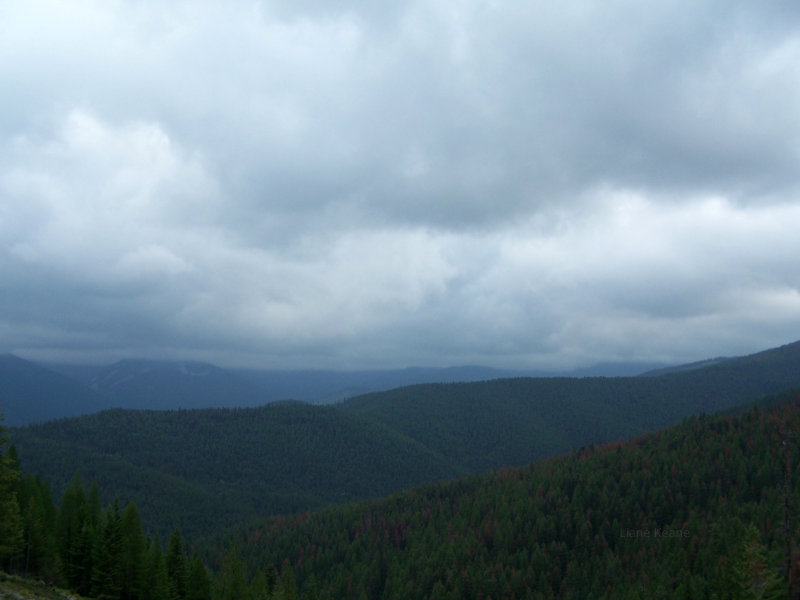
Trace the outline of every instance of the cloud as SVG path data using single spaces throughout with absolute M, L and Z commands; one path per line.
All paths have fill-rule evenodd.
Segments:
M 569 3 L 453 2 L 331 3 L 237 2 L 52 2 L 5 2 L 0 12 L 0 170 L 0 328 L 8 352 L 75 359 L 142 355 L 199 357 L 234 364 L 359 367 L 476 362 L 507 366 L 568 366 L 604 359 L 686 360 L 758 349 L 794 339 L 800 329 L 794 224 L 798 222 L 800 10 L 782 2 L 667 2 L 655 7 L 628 1 Z

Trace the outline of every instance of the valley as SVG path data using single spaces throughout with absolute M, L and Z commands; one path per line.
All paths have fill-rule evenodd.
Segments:
M 221 579 L 231 559 L 242 560 L 242 585 L 260 586 L 259 565 L 272 565 L 280 572 L 291 564 L 291 579 L 311 597 L 432 598 L 442 595 L 523 598 L 536 589 L 539 597 L 606 597 L 614 581 L 633 594 L 645 572 L 654 597 L 666 590 L 726 590 L 741 573 L 721 562 L 721 527 L 743 551 L 756 539 L 778 587 L 781 547 L 794 570 L 795 531 L 780 529 L 782 506 L 795 506 L 798 482 L 786 478 L 788 465 L 800 464 L 799 448 L 780 444 L 799 432 L 800 342 L 755 354 L 656 371 L 632 377 L 511 377 L 472 382 L 418 384 L 357 396 L 329 406 L 284 400 L 255 407 L 154 410 L 113 409 L 9 429 L 21 470 L 48 484 L 55 503 L 76 486 L 75 474 L 92 485 L 98 503 L 134 506 L 153 544 L 179 533 L 195 557 Z M 29 375 L 30 387 L 8 387 L 24 399 L 60 381 L 48 372 L 11 362 L 26 373 L 48 373 L 39 380 Z M 669 572 L 657 574 L 658 564 L 671 564 Z M 632 541 L 650 545 L 646 556 Z

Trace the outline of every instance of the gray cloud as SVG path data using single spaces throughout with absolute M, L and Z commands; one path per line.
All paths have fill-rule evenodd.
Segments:
M 6 2 L 0 10 L 0 332 L 3 349 L 26 356 L 70 360 L 112 360 L 120 356 L 196 357 L 228 364 L 353 367 L 476 362 L 501 366 L 570 366 L 604 359 L 689 360 L 722 353 L 748 352 L 795 339 L 800 331 L 798 168 L 800 132 L 800 11 L 790 2 L 667 2 L 655 7 L 633 2 L 520 3 L 500 2 L 291 3 L 271 2 L 102 2 L 83 0 L 67 7 L 41 2 Z

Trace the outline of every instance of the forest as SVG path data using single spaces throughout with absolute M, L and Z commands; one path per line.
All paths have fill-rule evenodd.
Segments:
M 333 407 L 282 401 L 255 408 L 157 411 L 120 409 L 0 431 L 0 583 L 25 576 L 90 598 L 123 599 L 444 598 L 800 598 L 799 512 L 800 508 L 800 387 L 796 387 L 800 345 L 793 344 L 748 357 L 718 361 L 631 378 L 513 378 L 483 382 L 418 385 L 353 398 Z
M 625 441 L 594 445 L 527 465 L 410 489 L 385 498 L 272 517 L 187 544 L 175 529 L 165 543 L 142 521 L 135 503 L 102 505 L 95 483 L 87 491 L 77 475 L 56 504 L 45 481 L 21 471 L 15 446 L 7 447 L 2 458 L 2 563 L 6 571 L 34 575 L 95 598 L 511 598 L 775 598 L 796 597 L 800 571 L 797 542 L 800 483 L 793 474 L 800 461 L 800 390 L 769 398 L 742 413 L 687 418 L 679 425 Z
M 794 474 L 800 461 L 800 392 L 793 392 L 770 407 L 753 408 L 744 414 L 692 417 L 677 426 L 622 443 L 590 446 L 569 454 L 487 474 L 402 492 L 383 500 L 289 517 L 273 517 L 256 526 L 241 528 L 234 538 L 253 571 L 261 564 L 289 560 L 301 581 L 322 598 L 787 598 L 789 578 L 795 598 L 800 580 L 800 558 L 797 547 L 800 483 Z M 228 541 L 223 536 L 218 542 L 220 550 Z
M 379 497 L 415 486 L 511 466 L 519 466 L 589 445 L 626 439 L 680 422 L 684 417 L 730 409 L 770 393 L 800 385 L 800 344 L 795 343 L 754 355 L 639 377 L 515 378 L 479 382 L 417 385 L 355 397 L 334 406 L 315 406 L 297 402 L 280 402 L 252 408 L 155 411 L 149 410 L 111 410 L 9 430 L 24 469 L 46 480 L 60 497 L 77 471 L 88 481 L 96 481 L 104 504 L 118 497 L 135 502 L 144 518 L 165 538 L 177 527 L 188 540 L 267 514 L 284 514 Z

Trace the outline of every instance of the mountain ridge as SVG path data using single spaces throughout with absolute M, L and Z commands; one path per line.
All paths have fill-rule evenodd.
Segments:
M 250 407 L 283 400 L 296 400 L 316 404 L 334 404 L 358 395 L 420 383 L 479 381 L 524 376 L 549 377 L 549 372 L 500 369 L 475 365 L 467 365 L 441 368 L 409 367 L 403 369 L 360 371 L 299 370 L 281 371 L 224 368 L 198 361 L 135 359 L 124 359 L 108 365 L 68 365 L 34 363 L 13 355 L 6 355 L 18 365 L 26 364 L 31 372 L 44 368 L 50 372 L 49 379 L 69 378 L 44 389 L 32 384 L 33 378 L 18 380 L 12 371 L 0 369 L 0 408 L 4 409 L 6 424 L 16 426 L 90 413 L 109 408 L 168 410 L 173 409 Z M 625 365 L 611 363 L 579 370 L 575 374 L 615 373 L 646 370 L 650 363 L 632 363 Z
M 433 479 L 445 479 L 522 464 L 589 445 L 626 439 L 671 425 L 691 415 L 727 410 L 782 390 L 800 386 L 800 344 L 796 343 L 726 363 L 654 377 L 602 378 L 517 378 L 468 383 L 422 384 L 360 396 L 334 406 L 317 406 L 296 402 L 272 403 L 257 409 L 203 409 L 160 411 L 118 410 L 10 430 L 12 439 L 18 444 L 24 468 L 52 482 L 57 493 L 77 469 L 87 478 L 100 481 L 107 501 L 117 494 L 125 500 L 143 496 L 157 497 L 160 503 L 149 515 L 164 531 L 175 525 L 166 515 L 179 506 L 197 505 L 197 528 L 225 521 L 210 501 L 218 487 L 231 505 L 224 511 L 230 518 L 251 515 L 256 506 L 276 512 L 302 510 L 340 501 L 371 497 Z M 349 488 L 329 472 L 338 469 L 351 469 Z M 234 444 L 237 453 L 226 453 L 224 443 Z M 268 489 L 261 482 L 270 480 L 276 485 Z

